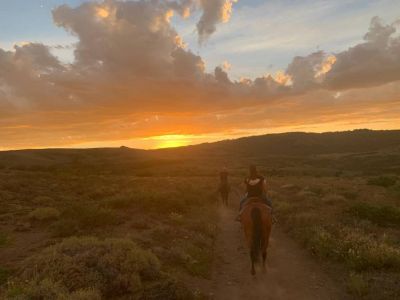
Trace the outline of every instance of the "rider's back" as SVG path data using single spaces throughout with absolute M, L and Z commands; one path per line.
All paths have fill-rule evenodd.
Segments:
M 259 175 L 255 178 L 247 178 L 245 181 L 247 192 L 247 197 L 260 197 L 263 195 L 263 191 L 264 177 L 260 175 Z

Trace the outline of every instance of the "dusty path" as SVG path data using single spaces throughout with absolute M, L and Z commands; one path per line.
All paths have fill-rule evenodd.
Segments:
M 213 278 L 213 300 L 234 300 L 238 299 L 255 300 L 261 299 L 266 300 L 323 300 L 327 299 L 338 300 L 346 299 L 346 295 L 336 287 L 334 283 L 327 277 L 318 265 L 308 255 L 305 251 L 300 248 L 275 226 L 273 230 L 268 253 L 267 264 L 267 271 L 263 274 L 259 269 L 254 279 L 250 274 L 250 266 L 249 257 L 240 226 L 239 222 L 234 222 L 235 212 L 231 209 L 220 207 L 220 221 L 219 225 L 220 231 L 216 244 L 216 260 Z

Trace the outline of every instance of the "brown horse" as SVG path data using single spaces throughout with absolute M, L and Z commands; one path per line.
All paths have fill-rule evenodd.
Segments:
M 228 206 L 228 200 L 230 191 L 230 187 L 228 183 L 223 183 L 225 184 L 220 183 L 222 184 L 219 187 L 219 192 L 221 196 L 222 202 L 225 206 Z
M 245 204 L 241 214 L 240 218 L 244 231 L 247 243 L 250 250 L 251 266 L 251 274 L 255 275 L 255 264 L 259 259 L 261 253 L 262 255 L 262 264 L 264 271 L 267 254 L 267 249 L 272 226 L 272 219 L 271 208 L 264 204 L 257 198 L 249 198 Z

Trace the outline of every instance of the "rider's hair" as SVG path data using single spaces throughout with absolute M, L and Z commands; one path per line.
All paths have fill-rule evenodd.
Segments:
M 258 177 L 258 173 L 256 165 L 252 165 L 254 164 L 250 165 L 249 170 L 251 180 L 252 179 L 254 179 Z

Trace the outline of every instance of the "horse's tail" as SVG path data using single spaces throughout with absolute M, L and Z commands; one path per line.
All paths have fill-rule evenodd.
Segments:
M 259 260 L 263 236 L 262 227 L 262 223 L 261 212 L 259 208 L 258 207 L 254 207 L 251 212 L 251 216 L 253 225 L 252 227 L 252 231 L 251 254 L 251 258 L 253 262 L 255 262 Z

